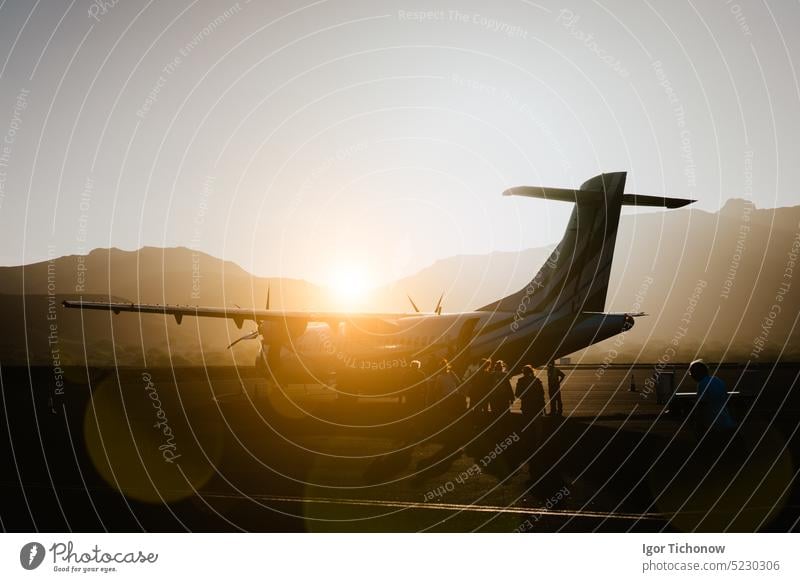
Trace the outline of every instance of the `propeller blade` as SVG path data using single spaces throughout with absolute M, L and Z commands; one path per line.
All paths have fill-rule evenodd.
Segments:
M 256 339 L 260 335 L 258 330 L 254 331 L 241 337 L 231 343 L 228 347 L 228 349 L 232 348 L 236 344 L 244 340 Z
M 416 313 L 419 313 L 420 311 L 418 307 L 410 296 L 411 295 L 407 295 L 408 298 L 413 308 Z
M 442 306 L 443 294 L 445 293 L 442 293 L 436 305 L 434 312 L 438 315 L 440 315 L 442 310 Z

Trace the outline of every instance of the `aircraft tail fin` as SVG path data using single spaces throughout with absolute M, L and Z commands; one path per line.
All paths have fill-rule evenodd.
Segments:
M 651 206 L 677 208 L 690 204 L 693 200 L 624 193 L 626 172 L 600 174 L 585 182 L 578 190 L 546 187 L 518 187 L 507 190 L 504 194 L 570 202 L 576 204 L 562 239 L 541 268 L 526 287 L 515 293 L 479 309 L 483 311 L 515 312 L 520 317 L 536 312 L 554 313 L 561 312 L 577 314 L 586 311 L 603 312 L 604 308 L 621 209 L 622 205 Z

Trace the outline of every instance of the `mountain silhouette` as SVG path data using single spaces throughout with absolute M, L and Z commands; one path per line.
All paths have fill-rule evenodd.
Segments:
M 229 321 L 188 318 L 180 325 L 172 318 L 127 314 L 119 316 L 104 312 L 83 312 L 61 308 L 61 300 L 83 298 L 88 300 L 254 307 L 263 308 L 269 287 L 271 308 L 302 309 L 325 297 L 316 286 L 299 280 L 255 277 L 234 263 L 185 248 L 163 248 L 145 247 L 137 251 L 114 249 L 97 249 L 85 256 L 70 255 L 25 266 L 0 268 L 0 311 L 7 331 L 0 340 L 0 355 L 4 363 L 51 364 L 56 347 L 63 364 L 82 364 L 85 360 L 94 365 L 168 365 L 252 363 L 257 353 L 257 342 L 243 342 L 230 352 L 225 346 L 255 326 L 249 322 L 242 331 Z M 57 343 L 47 341 L 54 324 Z
M 620 224 L 606 311 L 645 311 L 631 331 L 574 355 L 576 361 L 653 362 L 666 357 L 673 361 L 685 361 L 698 356 L 727 361 L 790 359 L 800 358 L 796 321 L 800 307 L 800 282 L 792 280 L 800 246 L 800 207 L 757 209 L 747 200 L 732 199 L 716 214 L 694 209 L 625 215 Z M 98 249 L 84 256 L 71 255 L 29 265 L 0 268 L 0 310 L 5 329 L 0 345 L 2 363 L 51 363 L 53 358 L 52 323 L 63 363 L 80 363 L 141 365 L 146 357 L 148 365 L 253 363 L 258 342 L 243 342 L 228 351 L 226 346 L 253 326 L 239 331 L 232 322 L 186 318 L 181 326 L 171 317 L 64 310 L 59 303 L 72 298 L 263 308 L 267 288 L 271 288 L 271 308 L 326 310 L 336 307 L 327 289 L 302 280 L 256 277 L 232 262 L 188 249 L 145 247 L 137 251 Z M 391 284 L 373 290 L 364 311 L 411 311 L 407 294 L 424 310 L 432 310 L 442 292 L 445 312 L 474 309 L 525 286 L 551 251 L 551 246 L 520 251 L 456 256 L 441 260 Z M 55 306 L 56 320 L 48 319 Z
M 573 357 L 591 362 L 605 360 L 611 354 L 618 363 L 634 361 L 654 362 L 661 358 L 678 335 L 673 359 L 685 361 L 700 356 L 714 360 L 743 361 L 750 359 L 800 358 L 799 334 L 794 322 L 800 308 L 800 281 L 793 281 L 787 272 L 800 249 L 800 206 L 760 210 L 744 199 L 731 199 L 716 214 L 693 209 L 622 215 L 606 305 L 606 312 L 640 311 L 647 313 L 622 340 L 606 340 Z M 418 273 L 376 291 L 375 309 L 384 310 L 408 304 L 406 292 L 424 309 L 431 309 L 443 291 L 445 311 L 459 311 L 482 306 L 525 286 L 553 247 L 542 247 L 514 253 L 497 252 L 486 255 L 457 256 L 442 260 Z M 765 348 L 754 358 L 750 357 L 757 339 L 761 336 L 766 319 L 770 328 L 764 339 Z M 778 302 L 781 310 L 776 318 L 770 318 L 771 307 Z M 702 289 L 694 305 L 690 305 L 695 287 Z M 688 323 L 680 324 L 689 309 Z

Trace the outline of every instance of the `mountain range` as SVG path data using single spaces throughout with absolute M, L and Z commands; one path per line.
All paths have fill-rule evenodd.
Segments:
M 631 331 L 573 355 L 575 362 L 627 362 L 684 361 L 700 356 L 715 361 L 797 359 L 800 355 L 796 322 L 800 308 L 800 281 L 794 280 L 800 246 L 800 206 L 759 210 L 746 200 L 732 199 L 716 214 L 693 209 L 624 215 L 620 224 L 606 308 L 610 312 L 645 312 Z M 243 342 L 229 351 L 226 345 L 252 328 L 238 329 L 231 322 L 186 319 L 179 327 L 173 318 L 65 310 L 60 305 L 61 299 L 76 298 L 263 308 L 267 288 L 271 289 L 271 308 L 329 310 L 337 307 L 329 289 L 302 280 L 256 277 L 235 264 L 191 249 L 145 247 L 139 250 L 97 249 L 85 256 L 69 255 L 29 265 L 0 268 L 0 310 L 5 332 L 0 340 L 0 363 L 52 363 L 56 353 L 62 363 L 74 363 L 148 365 L 253 363 L 258 342 Z M 541 247 L 521 251 L 456 256 L 443 259 L 389 285 L 374 289 L 364 303 L 363 311 L 410 311 L 409 294 L 422 310 L 432 310 L 441 293 L 445 312 L 474 309 L 526 286 L 553 247 Z

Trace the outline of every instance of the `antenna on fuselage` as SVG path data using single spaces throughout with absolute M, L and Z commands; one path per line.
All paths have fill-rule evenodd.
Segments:
M 267 292 L 266 299 L 265 309 L 268 310 L 270 309 L 270 298 L 271 284 L 268 284 L 268 288 Z
M 418 307 L 410 296 L 411 295 L 407 295 L 407 297 L 409 300 L 415 312 L 416 313 L 420 313 L 420 311 Z
M 443 292 L 442 292 L 436 306 L 434 311 L 437 315 L 441 315 L 442 309 Z

